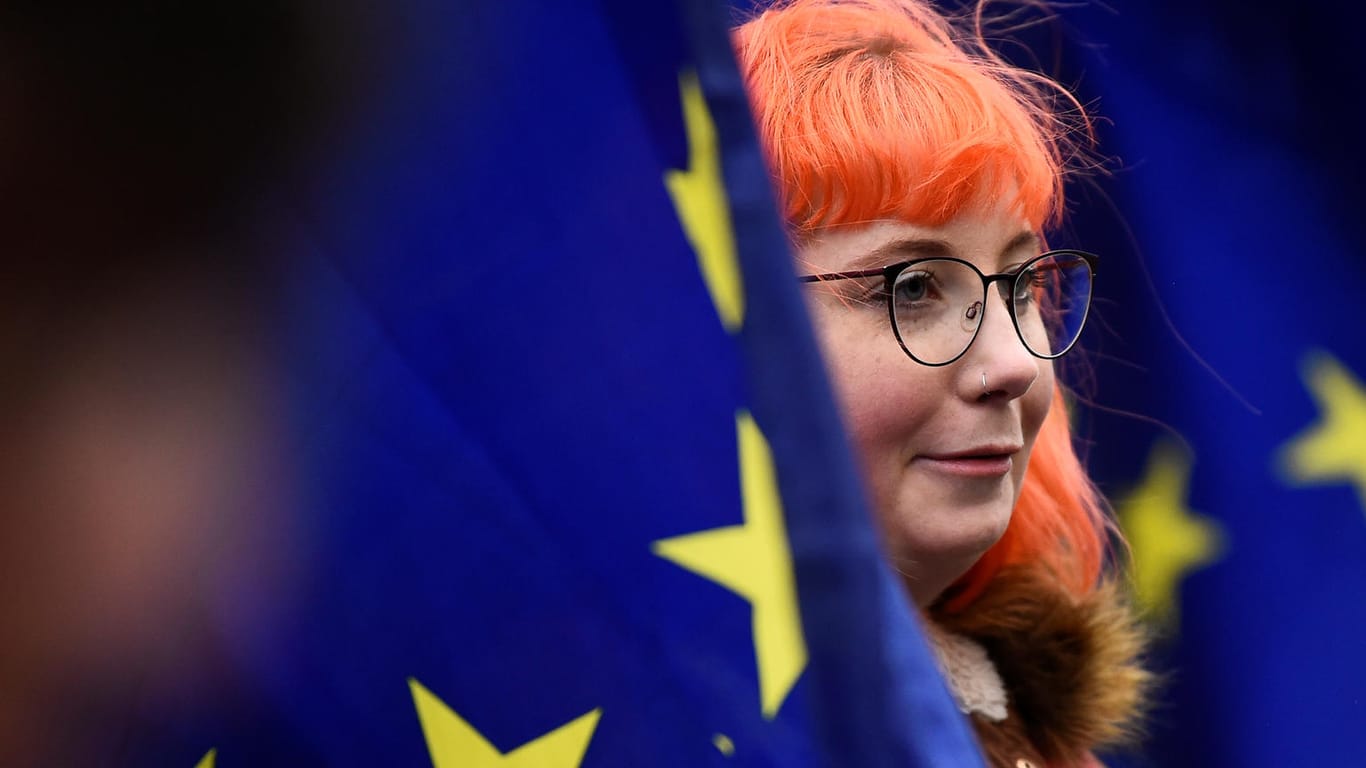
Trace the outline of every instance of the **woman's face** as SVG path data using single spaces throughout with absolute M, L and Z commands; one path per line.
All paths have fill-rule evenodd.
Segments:
M 901 349 L 890 325 L 881 277 L 813 283 L 807 289 L 812 316 L 848 430 L 858 450 L 868 491 L 894 565 L 905 576 L 915 603 L 926 606 L 965 571 L 1004 533 L 1021 487 L 1032 446 L 1049 408 L 1054 381 L 1051 362 L 1032 356 L 1021 343 L 999 291 L 989 290 L 981 329 L 962 358 L 941 368 L 918 364 Z M 800 271 L 807 274 L 862 270 L 923 257 L 950 256 L 969 261 L 986 275 L 1002 272 L 1035 256 L 1041 250 L 1027 223 L 1003 207 L 970 211 L 937 228 L 884 220 L 861 228 L 819 234 L 798 249 Z

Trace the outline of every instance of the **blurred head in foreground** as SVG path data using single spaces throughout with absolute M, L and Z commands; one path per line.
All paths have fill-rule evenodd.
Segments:
M 107 731 L 128 720 L 128 696 L 197 683 L 190 674 L 213 649 L 207 631 L 213 596 L 244 577 L 270 579 L 275 524 L 289 490 L 271 328 L 272 284 L 281 259 L 256 219 L 259 193 L 277 181 L 315 122 L 327 88 L 316 72 L 325 55 L 319 16 L 303 3 L 152 3 L 129 7 L 0 3 L 0 232 L 4 233 L 5 280 L 0 280 L 0 389 L 0 486 L 5 488 L 0 526 L 0 765 L 90 764 L 115 759 L 117 739 Z

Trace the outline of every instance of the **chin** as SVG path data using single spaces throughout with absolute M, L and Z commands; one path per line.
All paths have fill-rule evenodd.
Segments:
M 965 514 L 941 521 L 939 525 L 917 526 L 915 530 L 907 531 L 904 540 L 911 552 L 918 555 L 918 559 L 941 558 L 967 561 L 964 571 L 1001 538 L 1010 520 L 1009 508 L 1003 512 L 989 509 L 965 511 Z
M 936 510 L 933 515 L 926 516 L 923 510 L 889 532 L 890 547 L 896 568 L 908 577 L 907 581 L 916 602 L 924 606 L 970 569 L 984 553 L 1000 539 L 1010 521 L 1012 504 L 996 503 Z
M 1001 538 L 1011 519 L 1016 495 L 1011 483 L 1002 483 L 992 488 L 953 489 L 960 492 L 944 493 L 934 489 L 907 488 L 890 523 L 894 538 L 908 545 L 913 552 L 978 557 Z

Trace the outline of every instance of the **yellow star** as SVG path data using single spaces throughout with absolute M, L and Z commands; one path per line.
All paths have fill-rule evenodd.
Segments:
M 1349 483 L 1354 485 L 1363 507 L 1366 511 L 1366 388 L 1336 359 L 1325 353 L 1316 353 L 1305 362 L 1302 375 L 1321 412 L 1320 421 L 1286 444 L 1282 451 L 1280 465 L 1288 480 L 1297 485 L 1332 483 Z
M 743 410 L 736 414 L 744 524 L 656 541 L 651 549 L 658 555 L 736 592 L 752 604 L 752 629 L 760 687 L 761 712 L 772 720 L 806 665 L 807 653 L 801 627 L 790 552 L 786 535 L 783 513 L 769 446 L 751 416 Z
M 197 763 L 196 768 L 214 768 L 216 760 L 216 749 L 212 749 Z
M 723 324 L 729 331 L 734 332 L 742 325 L 744 310 L 743 285 L 736 255 L 727 196 L 722 179 L 718 144 L 715 129 L 695 73 L 689 72 L 680 76 L 680 87 L 689 146 L 689 169 L 685 171 L 666 171 L 664 180 L 689 241 L 696 253 L 703 276 Z
M 434 768 L 579 768 L 601 714 L 601 709 L 595 709 L 564 725 L 505 754 L 500 751 L 415 679 L 410 678 L 409 683 Z
M 716 748 L 723 756 L 730 757 L 734 755 L 735 749 L 734 743 L 726 734 L 717 733 L 713 735 L 713 744 Z
M 1197 515 L 1186 507 L 1191 461 L 1170 444 L 1162 443 L 1153 447 L 1145 476 L 1138 486 L 1115 505 L 1131 548 L 1134 584 L 1139 601 L 1161 622 L 1174 624 L 1179 616 L 1178 583 L 1188 572 L 1215 561 L 1222 547 L 1221 529 L 1215 522 Z

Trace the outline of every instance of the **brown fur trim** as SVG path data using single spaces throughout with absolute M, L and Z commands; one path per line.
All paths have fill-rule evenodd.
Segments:
M 991 765 L 1013 768 L 1022 757 L 1039 766 L 1081 764 L 1093 749 L 1131 742 L 1136 736 L 1152 678 L 1140 662 L 1147 641 L 1117 584 L 1107 581 L 1086 597 L 1076 599 L 1040 569 L 1016 567 L 1001 571 L 985 592 L 967 608 L 957 613 L 934 611 L 933 619 L 948 630 L 968 636 L 984 646 L 1004 681 L 1009 699 L 1009 717 L 999 724 L 973 717 L 974 724 Z

